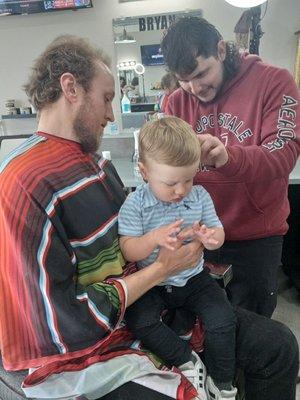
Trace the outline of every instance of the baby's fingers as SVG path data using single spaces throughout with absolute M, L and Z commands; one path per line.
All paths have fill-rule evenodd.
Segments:
M 208 229 L 206 225 L 204 224 L 203 223 L 200 227 L 199 231 L 203 234 L 206 234 L 208 231 Z
M 183 228 L 177 236 L 179 240 L 185 240 L 191 238 L 194 234 L 194 230 L 192 226 L 188 226 L 184 228 Z
M 214 232 L 215 231 L 208 231 L 208 228 L 204 225 L 203 225 L 197 230 L 195 230 L 196 235 L 200 237 L 202 240 L 202 238 L 204 239 L 211 236 Z
M 174 222 L 170 224 L 169 225 L 169 226 L 172 230 L 174 227 L 174 229 L 178 228 L 180 229 L 181 224 L 182 226 L 183 220 L 184 219 L 180 219 L 178 220 L 177 220 Z
M 217 245 L 219 243 L 216 239 L 212 238 L 208 238 L 205 240 L 205 244 Z

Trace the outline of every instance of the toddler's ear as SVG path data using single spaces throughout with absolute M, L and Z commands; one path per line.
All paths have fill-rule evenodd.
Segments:
M 220 40 L 218 44 L 218 57 L 221 62 L 223 62 L 225 60 L 226 56 L 227 48 L 226 41 L 222 40 Z
M 142 176 L 145 181 L 147 181 L 147 171 L 146 167 L 142 162 L 138 162 L 138 165 Z

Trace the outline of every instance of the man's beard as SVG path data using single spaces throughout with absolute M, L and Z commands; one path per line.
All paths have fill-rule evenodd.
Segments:
M 93 153 L 97 151 L 99 147 L 100 143 L 100 134 L 96 134 L 96 128 L 93 129 L 89 123 L 90 107 L 90 102 L 87 97 L 85 104 L 81 105 L 81 106 L 75 119 L 73 125 L 73 130 L 81 145 L 83 152 L 88 153 Z

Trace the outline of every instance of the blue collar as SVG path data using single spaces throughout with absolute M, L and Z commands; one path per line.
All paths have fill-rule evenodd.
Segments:
M 180 201 L 181 202 L 175 203 L 167 203 L 157 199 L 151 190 L 148 183 L 144 183 L 136 190 L 141 189 L 143 209 L 144 208 L 152 207 L 158 204 L 165 205 L 170 205 L 176 208 L 180 206 L 185 206 L 189 204 L 190 203 L 194 203 L 199 201 L 196 189 L 193 187 L 189 194 Z

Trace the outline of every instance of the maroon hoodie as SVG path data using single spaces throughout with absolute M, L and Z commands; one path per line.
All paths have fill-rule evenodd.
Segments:
M 191 125 L 197 134 L 208 133 L 218 137 L 226 146 L 229 156 L 228 163 L 221 168 L 198 172 L 195 178 L 195 184 L 202 184 L 212 197 L 218 214 L 225 228 L 226 240 L 245 240 L 285 234 L 288 227 L 286 220 L 289 213 L 289 205 L 287 197 L 288 179 L 300 152 L 300 115 L 299 92 L 289 71 L 263 63 L 258 56 L 244 54 L 239 74 L 224 86 L 222 93 L 214 101 L 207 103 L 202 102 L 195 96 L 180 88 L 170 96 L 166 113 L 180 117 Z

